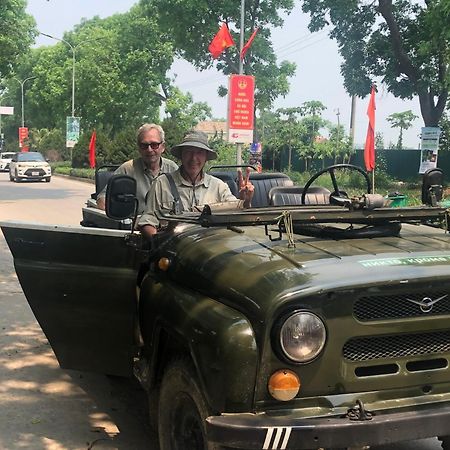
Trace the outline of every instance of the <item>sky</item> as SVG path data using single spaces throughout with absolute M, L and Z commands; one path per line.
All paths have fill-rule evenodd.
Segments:
M 340 70 L 341 59 L 335 42 L 329 39 L 326 32 L 310 33 L 307 28 L 309 17 L 303 13 L 297 3 L 293 12 L 286 17 L 283 27 L 272 30 L 273 45 L 280 61 L 285 59 L 297 64 L 296 75 L 290 79 L 291 90 L 287 96 L 276 101 L 273 107 L 296 107 L 307 101 L 316 100 L 321 101 L 327 108 L 323 113 L 323 117 L 335 124 L 341 123 L 348 134 L 350 125 L 351 99 L 345 91 Z M 88 19 L 97 15 L 103 18 L 113 14 L 126 12 L 137 1 L 133 0 L 28 0 L 27 12 L 35 18 L 39 31 L 61 38 L 63 33 L 70 30 L 84 18 Z M 196 71 L 191 64 L 181 60 L 176 60 L 172 68 L 172 74 L 176 76 L 176 84 L 184 91 L 189 91 L 193 96 L 194 101 L 205 101 L 211 106 L 214 117 L 225 118 L 227 113 L 227 99 L 217 96 L 217 88 L 221 85 L 227 85 L 227 78 L 214 69 L 201 72 Z M 398 129 L 392 129 L 386 119 L 390 114 L 410 110 L 419 117 L 413 123 L 413 127 L 404 132 L 403 140 L 404 146 L 417 148 L 423 122 L 421 117 L 418 99 L 406 100 L 397 99 L 387 92 L 383 85 L 379 84 L 376 96 L 376 132 L 383 133 L 385 146 L 391 142 L 396 143 L 398 138 Z M 355 142 L 357 146 L 364 146 L 368 123 L 366 112 L 369 100 L 368 96 L 363 99 L 357 98 L 355 113 Z M 40 35 L 35 42 L 39 45 L 52 45 L 57 42 Z

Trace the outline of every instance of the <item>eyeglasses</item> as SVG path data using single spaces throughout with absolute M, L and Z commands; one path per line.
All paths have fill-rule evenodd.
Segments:
M 154 150 L 158 149 L 159 147 L 162 143 L 162 141 L 160 142 L 141 142 L 139 145 L 140 149 L 145 150 L 149 147 Z

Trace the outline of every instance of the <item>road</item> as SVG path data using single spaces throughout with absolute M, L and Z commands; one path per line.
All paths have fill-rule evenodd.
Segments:
M 156 438 L 147 425 L 147 406 L 144 393 L 133 381 L 82 372 L 60 369 L 57 362 L 24 297 L 14 271 L 12 259 L 2 234 L 0 233 L 0 433 L 0 450 L 67 450 L 90 449 L 157 450 Z M 81 219 L 81 208 L 93 190 L 93 184 L 53 176 L 51 183 L 10 183 L 7 173 L 0 173 L 0 220 L 22 220 L 56 224 L 78 224 Z M 396 445 L 377 447 L 376 450 L 436 450 L 441 448 L 436 438 Z
M 15 275 L 12 258 L 3 236 L 0 231 L 0 443 L 0 450 L 71 450 L 86 449 L 157 450 L 156 439 L 147 426 L 147 405 L 144 392 L 132 381 L 83 372 L 60 369 L 56 359 L 30 309 Z M 81 219 L 81 208 L 94 189 L 92 184 L 60 177 L 52 177 L 51 183 L 39 182 L 10 183 L 7 173 L 0 173 L 0 220 L 20 220 L 59 224 L 78 225 Z

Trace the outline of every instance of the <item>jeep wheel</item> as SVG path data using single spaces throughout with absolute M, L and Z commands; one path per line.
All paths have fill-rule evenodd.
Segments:
M 186 359 L 177 359 L 168 365 L 162 379 L 159 402 L 158 415 L 158 431 L 161 450 L 218 450 L 215 446 L 208 444 L 206 437 L 205 419 L 210 415 L 204 399 L 195 378 L 194 371 Z
M 51 181 L 51 177 L 46 177 L 45 180 L 46 182 L 50 182 Z

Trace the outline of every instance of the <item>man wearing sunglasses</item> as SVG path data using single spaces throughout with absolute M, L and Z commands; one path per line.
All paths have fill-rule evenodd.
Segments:
M 144 124 L 139 129 L 137 135 L 137 143 L 140 157 L 124 162 L 115 172 L 115 174 L 126 174 L 136 179 L 137 183 L 138 214 L 142 214 L 145 208 L 145 198 L 154 180 L 162 173 L 171 173 L 178 169 L 178 165 L 174 162 L 161 156 L 165 149 L 165 133 L 161 126 L 154 124 Z M 97 196 L 97 206 L 101 209 L 105 209 L 106 188 Z
M 146 202 L 146 208 L 138 223 L 140 230 L 144 236 L 149 237 L 157 233 L 160 224 L 154 212 L 158 210 L 173 211 L 178 214 L 184 211 L 201 211 L 204 204 L 223 203 L 228 203 L 238 208 L 243 207 L 250 207 L 254 191 L 254 187 L 249 180 L 249 168 L 244 178 L 241 171 L 238 172 L 239 195 L 240 201 L 232 194 L 228 185 L 221 180 L 205 172 L 204 167 L 206 162 L 217 158 L 217 153 L 209 147 L 206 133 L 199 131 L 190 131 L 184 138 L 182 143 L 171 148 L 171 154 L 181 160 L 182 164 L 180 168 L 169 176 L 161 176 L 155 182 L 149 192 Z

